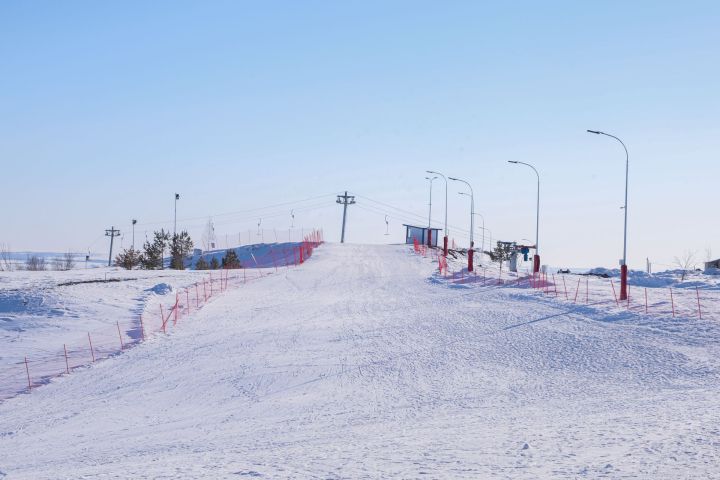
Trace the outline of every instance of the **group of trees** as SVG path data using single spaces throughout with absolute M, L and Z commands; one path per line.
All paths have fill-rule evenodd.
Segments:
M 192 239 L 186 231 L 182 231 L 171 236 L 170 233 L 162 230 L 154 232 L 153 240 L 144 243 L 142 252 L 133 248 L 127 249 L 118 254 L 115 259 L 115 264 L 127 269 L 131 269 L 139 266 L 144 269 L 160 269 L 164 268 L 163 261 L 165 251 L 169 250 L 171 259 L 170 264 L 170 268 L 180 270 L 185 269 L 185 260 L 190 254 L 194 246 Z
M 115 257 L 115 264 L 127 269 L 131 269 L 139 267 L 143 269 L 162 269 L 164 255 L 167 250 L 170 254 L 170 269 L 185 270 L 186 259 L 190 256 L 194 246 L 192 239 L 186 231 L 172 235 L 162 229 L 153 233 L 153 239 L 144 243 L 142 251 L 131 248 L 124 250 Z M 195 269 L 200 270 L 218 269 L 220 268 L 227 269 L 242 268 L 235 250 L 228 249 L 221 261 L 214 257 L 209 262 L 201 256 L 195 265 Z
M 195 267 L 196 270 L 213 270 L 221 268 L 224 269 L 233 269 L 242 268 L 241 264 L 235 250 L 228 249 L 220 263 L 214 255 L 209 262 L 202 257 L 196 262 Z

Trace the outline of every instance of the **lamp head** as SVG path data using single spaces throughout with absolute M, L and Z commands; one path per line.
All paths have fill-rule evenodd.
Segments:
M 516 164 L 519 162 L 517 161 L 508 161 L 508 163 Z
M 460 180 L 454 177 L 448 177 L 449 179 L 455 181 L 457 181 Z
M 588 128 L 587 132 L 590 133 L 596 134 L 600 134 L 602 132 L 598 131 L 590 130 Z

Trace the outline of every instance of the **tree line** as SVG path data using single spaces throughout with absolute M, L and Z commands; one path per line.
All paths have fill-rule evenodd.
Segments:
M 170 269 L 182 270 L 186 269 L 186 260 L 191 254 L 195 245 L 186 230 L 172 235 L 163 229 L 154 232 L 152 241 L 146 240 L 141 250 L 137 250 L 132 247 L 124 250 L 115 257 L 115 265 L 128 269 L 139 268 L 151 270 L 164 268 L 163 260 L 166 251 L 170 251 Z M 235 251 L 230 249 L 226 251 L 225 255 L 220 262 L 214 257 L 209 262 L 202 257 L 195 263 L 195 269 L 202 270 L 225 268 L 242 268 L 239 260 Z

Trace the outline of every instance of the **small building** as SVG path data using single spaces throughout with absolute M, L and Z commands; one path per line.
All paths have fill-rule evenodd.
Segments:
M 707 271 L 713 269 L 720 269 L 720 259 L 716 259 L 716 260 L 709 261 L 704 263 L 704 270 Z
M 403 224 L 406 228 L 406 244 L 414 244 L 415 240 L 417 240 L 419 244 L 437 247 L 440 228 L 432 228 Z

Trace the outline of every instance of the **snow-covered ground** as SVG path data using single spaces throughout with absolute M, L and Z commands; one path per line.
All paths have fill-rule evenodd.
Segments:
M 658 297 L 656 309 L 645 315 L 642 304 L 618 305 L 606 289 L 609 281 L 569 275 L 566 280 L 587 281 L 586 299 L 573 284 L 566 300 L 559 278 L 550 286 L 534 289 L 507 276 L 497 286 L 490 268 L 475 277 L 454 278 L 437 275 L 437 263 L 402 246 L 322 245 L 306 263 L 231 289 L 185 319 L 168 335 L 156 335 L 121 354 L 78 370 L 0 404 L 0 476 L 10 479 L 77 478 L 386 478 L 720 478 L 720 326 L 714 302 L 700 319 L 689 308 L 673 317 Z M 118 307 L 106 314 L 111 321 L 135 304 L 119 294 L 107 301 Z M 128 296 L 163 281 L 149 273 Z

